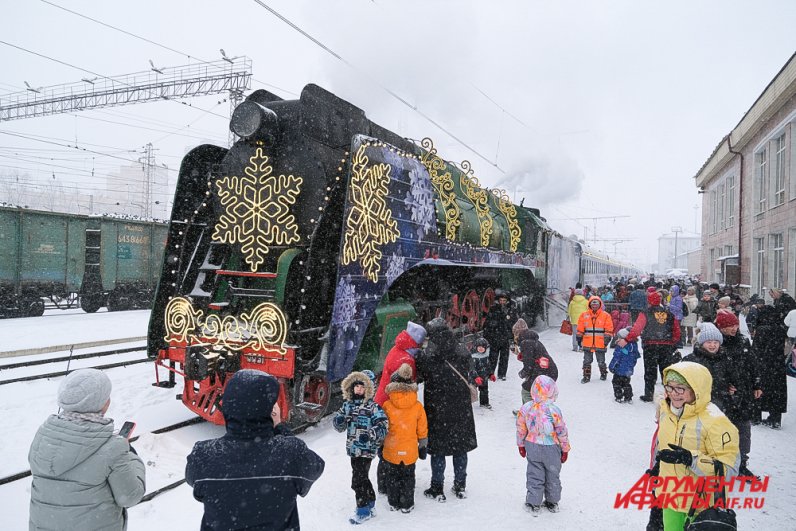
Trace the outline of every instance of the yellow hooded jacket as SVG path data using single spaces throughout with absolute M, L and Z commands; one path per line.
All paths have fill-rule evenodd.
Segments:
M 570 322 L 574 325 L 577 326 L 580 315 L 588 309 L 588 302 L 586 298 L 582 295 L 576 294 L 572 299 L 569 304 L 568 309 L 568 314 Z
M 679 479 L 689 475 L 694 477 L 715 475 L 713 459 L 724 463 L 725 477 L 736 476 L 740 463 L 738 430 L 714 403 L 710 402 L 711 397 L 712 377 L 707 368 L 695 362 L 679 362 L 664 369 L 664 383 L 669 372 L 673 370 L 683 376 L 695 393 L 695 401 L 689 404 L 685 404 L 681 416 L 674 413 L 666 399 L 660 402 L 659 425 L 656 450 L 669 449 L 669 444 L 678 445 L 692 452 L 693 460 L 690 466 L 660 462 L 660 478 L 675 477 Z M 656 491 L 656 495 L 667 494 L 693 494 L 682 484 L 678 490 L 673 481 L 669 481 Z M 684 496 L 673 498 L 674 505 L 668 507 L 679 512 L 689 512 L 692 498 Z

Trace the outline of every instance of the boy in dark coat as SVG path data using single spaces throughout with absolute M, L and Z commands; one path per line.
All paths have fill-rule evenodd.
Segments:
M 614 374 L 612 384 L 616 402 L 621 403 L 632 403 L 633 393 L 631 381 L 635 366 L 640 355 L 636 341 L 626 342 L 624 347 L 615 346 L 613 356 L 608 367 L 609 371 Z M 622 328 L 617 334 L 617 338 L 626 339 L 630 330 L 627 328 Z
M 493 370 L 493 365 L 490 360 L 490 346 L 488 341 L 484 338 L 478 338 L 473 345 L 473 350 L 471 354 L 473 364 L 473 368 L 470 374 L 470 379 L 477 387 L 479 391 L 479 403 L 481 408 L 491 409 L 492 407 L 489 402 L 489 397 L 488 384 L 491 379 L 493 383 L 496 379 Z
M 517 359 L 523 363 L 523 369 L 517 374 L 523 379 L 521 395 L 523 404 L 531 400 L 531 388 L 536 378 L 541 375 L 545 375 L 556 381 L 558 376 L 558 369 L 553 359 L 548 353 L 545 347 L 539 339 L 538 333 L 530 329 L 523 332 L 520 337 L 520 353 Z
M 346 450 L 351 459 L 352 473 L 352 481 L 351 488 L 355 491 L 356 513 L 349 521 L 353 524 L 359 524 L 375 516 L 374 510 L 376 497 L 369 475 L 372 459 L 377 455 L 387 433 L 388 423 L 386 414 L 373 399 L 375 392 L 373 383 L 367 374 L 356 370 L 343 379 L 341 386 L 344 402 L 333 419 L 333 427 L 339 432 L 347 431 Z
M 495 301 L 487 314 L 484 326 L 484 336 L 489 342 L 491 346 L 491 353 L 493 364 L 493 370 L 501 380 L 506 380 L 506 376 L 508 365 L 510 343 L 513 335 L 512 328 L 518 319 L 517 313 L 513 303 L 503 290 L 497 289 L 495 293 Z
M 720 332 L 713 323 L 703 323 L 700 332 L 697 337 L 697 342 L 692 353 L 685 357 L 683 361 L 695 362 L 707 367 L 712 377 L 711 401 L 726 415 L 732 403 L 732 398 L 730 391 L 736 380 L 732 364 L 725 351 L 721 346 L 725 340 Z
M 247 369 L 236 372 L 228 382 L 223 394 L 222 411 L 226 424 L 226 434 L 219 438 L 197 442 L 187 460 L 185 476 L 187 484 L 194 489 L 194 497 L 205 505 L 201 531 L 241 529 L 298 530 L 300 526 L 296 499 L 297 495 L 306 496 L 315 480 L 319 478 L 324 468 L 324 461 L 301 440 L 293 436 L 281 422 L 279 408 L 275 407 L 281 387 L 274 377 L 260 371 Z
M 739 472 L 739 476 L 754 476 L 747 466 L 751 444 L 751 421 L 756 411 L 756 403 L 762 395 L 757 364 L 751 351 L 751 346 L 748 340 L 743 335 L 738 333 L 739 321 L 736 315 L 725 313 L 717 315 L 716 324 L 723 336 L 723 347 L 734 370 L 735 380 L 730 389 L 731 403 L 726 414 L 739 431 L 739 444 L 741 456 L 741 461 Z
M 453 493 L 460 498 L 465 498 L 467 453 L 477 447 L 476 433 L 468 383 L 465 379 L 471 370 L 471 358 L 468 352 L 457 340 L 444 319 L 436 318 L 427 324 L 428 347 L 417 356 L 417 372 L 424 381 L 424 403 L 428 421 L 428 452 L 431 456 L 432 475 L 430 488 L 424 491 L 425 496 L 445 502 L 443 490 L 446 456 L 453 456 L 454 476 Z

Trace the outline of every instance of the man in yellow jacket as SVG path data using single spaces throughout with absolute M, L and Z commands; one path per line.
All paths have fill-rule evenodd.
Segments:
M 667 395 L 660 403 L 659 423 L 656 448 L 660 466 L 659 475 L 662 479 L 662 486 L 656 491 L 656 495 L 665 497 L 663 516 L 665 530 L 682 530 L 694 498 L 694 482 L 700 476 L 715 476 L 715 460 L 723 463 L 725 477 L 735 477 L 739 468 L 740 462 L 738 430 L 711 400 L 712 377 L 707 368 L 695 362 L 679 362 L 664 369 L 664 387 Z M 693 482 L 682 479 L 691 477 Z
M 576 289 L 572 298 L 569 303 L 567 310 L 568 316 L 573 330 L 572 337 L 572 350 L 576 352 L 579 348 L 579 338 L 576 332 L 579 319 L 582 313 L 588 310 L 588 303 L 586 298 L 584 297 L 582 289 Z
M 605 362 L 605 355 L 613 333 L 613 322 L 611 316 L 602 309 L 602 300 L 596 296 L 591 296 L 588 302 L 588 309 L 579 316 L 577 327 L 577 333 L 583 352 L 583 377 L 580 383 L 589 383 L 591 375 L 591 365 L 596 354 L 602 381 L 607 379 L 607 366 Z

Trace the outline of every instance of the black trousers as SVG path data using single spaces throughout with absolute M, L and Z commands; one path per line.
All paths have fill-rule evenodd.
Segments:
M 644 395 L 652 398 L 657 378 L 658 371 L 661 375 L 661 379 L 663 379 L 663 370 L 673 363 L 673 353 L 676 348 L 672 345 L 643 345 L 644 374 L 645 390 Z
M 383 460 L 386 470 L 386 481 L 388 501 L 390 506 L 400 509 L 408 509 L 414 506 L 415 474 L 415 464 L 408 465 L 402 464 L 394 464 Z
M 503 345 L 496 345 L 491 348 L 496 349 L 497 367 L 496 377 L 500 378 L 505 378 L 507 373 L 510 350 L 508 343 Z
M 355 494 L 357 508 L 363 507 L 376 500 L 376 496 L 372 484 L 369 478 L 369 472 L 372 460 L 370 457 L 351 457 L 352 479 L 351 487 Z
M 631 378 L 628 376 L 622 376 L 614 375 L 612 381 L 613 390 L 616 399 L 625 400 L 632 399 L 633 393 L 631 383 Z
M 483 384 L 477 387 L 479 391 L 479 401 L 480 405 L 489 405 L 489 393 L 488 386 L 489 380 L 484 378 Z
M 387 473 L 386 462 L 383 457 L 383 446 L 379 450 L 379 461 L 377 465 L 377 487 L 379 494 L 387 494 L 387 481 L 386 477 Z

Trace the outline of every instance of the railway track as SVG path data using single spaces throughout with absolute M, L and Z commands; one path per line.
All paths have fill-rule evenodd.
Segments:
M 89 359 L 147 350 L 145 346 L 137 346 L 98 352 L 38 360 L 34 360 L 4 365 L 0 365 L 0 372 L 9 370 L 56 363 L 68 362 L 72 360 Z M 65 370 L 41 374 L 0 380 L 0 385 L 5 385 L 13 383 L 64 376 L 70 372 Z M 143 363 L 152 361 L 149 357 L 144 358 L 90 367 L 100 370 L 108 369 Z
M 194 417 L 194 418 L 155 430 L 150 433 L 155 434 L 159 434 L 171 432 L 185 427 L 205 422 L 205 420 L 200 417 Z M 0 486 L 14 482 L 31 476 L 31 472 L 28 468 L 28 470 L 0 478 Z M 135 436 L 130 439 L 131 443 L 139 439 L 139 436 Z M 165 492 L 168 486 L 158 490 Z

